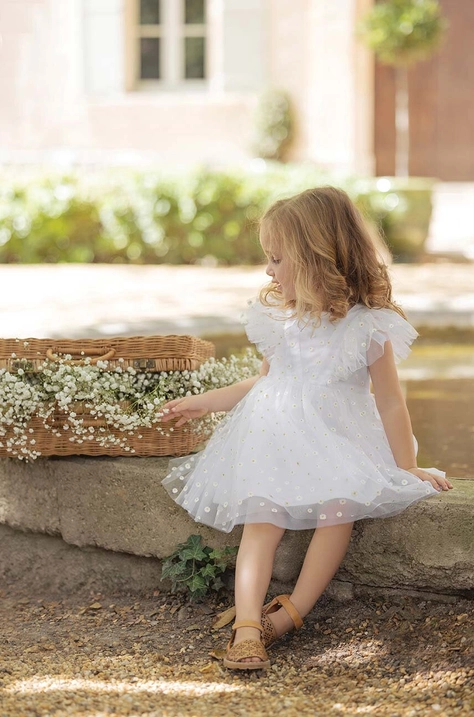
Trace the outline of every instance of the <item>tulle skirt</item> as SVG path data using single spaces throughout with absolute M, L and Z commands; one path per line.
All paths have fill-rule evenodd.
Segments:
M 360 519 L 393 516 L 419 500 L 439 493 L 432 485 L 397 467 L 372 396 L 367 390 L 354 391 L 348 399 L 342 383 L 334 387 L 306 385 L 301 382 L 283 382 L 267 376 L 260 379 L 246 396 L 221 422 L 201 453 L 170 461 L 170 471 L 162 483 L 172 498 L 199 522 L 228 533 L 235 525 L 249 523 L 271 523 L 285 529 L 307 529 L 350 522 Z M 426 469 L 439 476 L 446 475 L 433 467 Z

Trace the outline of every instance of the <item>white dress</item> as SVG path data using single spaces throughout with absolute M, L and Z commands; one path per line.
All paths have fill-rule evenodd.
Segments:
M 391 340 L 396 362 L 406 357 L 418 332 L 406 321 L 391 309 L 369 309 L 361 304 L 353 306 L 344 318 L 334 323 L 323 313 L 320 325 L 300 322 L 277 307 L 265 307 L 257 301 L 250 303 L 246 316 L 246 334 L 271 363 L 268 375 L 259 379 L 249 392 L 225 417 L 201 453 L 170 461 L 170 472 L 163 482 L 171 497 L 199 522 L 229 533 L 236 524 L 268 522 L 287 529 L 307 529 L 397 514 L 416 501 L 439 493 L 430 484 L 397 467 L 372 395 L 368 366 L 383 354 L 385 341 Z M 428 468 L 430 472 L 443 476 L 443 472 Z

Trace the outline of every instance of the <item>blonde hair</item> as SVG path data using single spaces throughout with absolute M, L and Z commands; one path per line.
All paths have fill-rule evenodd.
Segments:
M 259 223 L 268 236 L 272 253 L 281 252 L 289 259 L 295 290 L 295 300 L 285 301 L 281 292 L 274 284 L 266 285 L 260 292 L 260 299 L 264 305 L 294 309 L 294 314 L 300 319 L 309 314 L 311 318 L 319 319 L 322 312 L 329 312 L 331 321 L 343 318 L 352 306 L 360 303 L 369 308 L 391 308 L 404 317 L 403 310 L 393 302 L 391 284 L 386 265 L 378 255 L 374 242 L 360 213 L 344 190 L 329 186 L 306 190 L 291 198 L 279 200 L 268 209 Z

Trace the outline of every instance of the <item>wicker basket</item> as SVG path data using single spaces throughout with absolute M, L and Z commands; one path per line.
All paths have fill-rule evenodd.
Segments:
M 57 361 L 62 356 L 69 354 L 74 358 L 64 363 L 81 365 L 88 356 L 92 365 L 100 361 L 108 361 L 107 370 L 111 371 L 120 366 L 124 368 L 132 367 L 138 370 L 154 372 L 175 370 L 179 371 L 196 369 L 207 359 L 214 356 L 215 349 L 212 343 L 193 336 L 168 335 L 170 336 L 120 337 L 105 339 L 0 339 L 0 367 L 14 372 L 19 368 L 37 373 L 45 360 Z
M 108 361 L 107 368 L 102 370 L 112 371 L 119 366 L 123 369 L 131 367 L 144 372 L 195 370 L 206 360 L 214 356 L 215 348 L 212 343 L 193 336 L 170 336 L 122 337 L 106 339 L 0 339 L 0 367 L 15 373 L 19 368 L 32 373 L 40 371 L 45 360 L 58 361 L 68 353 L 72 358 L 63 363 L 81 366 L 87 357 L 91 357 L 90 364 L 95 364 L 99 361 Z M 75 440 L 71 442 L 72 430 L 62 428 L 68 424 L 67 415 L 56 406 L 55 412 L 46 420 L 34 415 L 26 425 L 27 449 L 40 452 L 41 456 L 98 455 L 172 456 L 187 455 L 205 438 L 189 430 L 189 425 L 174 429 L 175 420 L 164 424 L 165 436 L 154 428 L 139 428 L 132 433 L 109 426 L 108 432 L 114 436 L 124 438 L 130 451 L 119 445 L 102 446 L 93 438 L 74 436 Z M 91 415 L 84 402 L 76 402 L 69 410 L 74 410 L 78 418 L 83 418 L 86 427 L 107 428 L 106 419 Z M 7 451 L 6 440 L 14 436 L 12 427 L 0 440 L 0 457 L 11 457 L 22 455 L 21 448 L 16 447 L 11 451 Z M 129 402 L 119 402 L 125 409 Z M 53 429 L 57 430 L 61 435 L 54 434 Z
M 121 445 L 100 446 L 92 433 L 92 438 L 76 436 L 74 441 L 70 440 L 72 433 L 65 413 L 58 408 L 47 420 L 34 415 L 26 425 L 27 449 L 38 451 L 43 457 L 56 456 L 85 455 L 92 456 L 180 456 L 190 454 L 206 437 L 195 433 L 187 425 L 168 431 L 177 421 L 162 424 L 167 436 L 157 431 L 155 427 L 151 428 L 142 427 L 134 430 L 133 434 L 128 431 L 121 431 L 111 426 L 108 433 L 125 438 L 130 450 L 126 451 Z M 91 416 L 84 402 L 74 402 L 69 410 L 76 412 L 76 419 L 83 419 L 84 427 L 108 428 L 104 417 Z M 6 449 L 6 440 L 14 435 L 11 428 L 4 437 L 0 436 L 0 457 L 16 457 L 21 454 L 21 449 L 15 446 L 14 453 Z M 130 402 L 124 401 L 117 403 L 125 409 L 130 406 Z M 83 438 L 83 443 L 78 443 L 79 438 Z

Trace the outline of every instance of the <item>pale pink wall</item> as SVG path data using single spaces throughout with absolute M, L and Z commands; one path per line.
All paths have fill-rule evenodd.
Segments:
M 0 53 L 0 159 L 8 161 L 46 161 L 64 154 L 78 161 L 111 161 L 113 151 L 118 159 L 126 153 L 138 160 L 182 164 L 191 164 L 204 161 L 221 163 L 239 161 L 247 156 L 250 143 L 255 93 L 191 93 L 163 94 L 117 91 L 100 95 L 87 91 L 81 35 L 81 0 L 3 0 L 0 4 L 0 26 L 3 40 Z
M 249 158 L 257 91 L 228 91 L 216 75 L 210 91 L 181 93 L 125 92 L 126 72 L 121 28 L 126 0 L 0 0 L 0 162 L 47 162 L 51 160 L 106 163 L 139 162 L 179 166 L 200 163 L 235 163 Z M 352 61 L 354 50 L 350 27 L 359 6 L 370 4 L 370 0 L 261 0 L 260 18 L 267 18 L 260 76 L 267 74 L 267 84 L 289 91 L 296 115 L 296 131 L 290 158 L 296 161 L 310 159 L 350 172 L 371 165 L 371 65 Z M 94 11 L 101 6 L 116 33 L 103 33 L 88 41 L 84 8 Z M 101 59 L 105 64 L 97 70 L 88 50 L 105 44 Z M 218 23 L 224 2 L 240 3 L 236 0 L 207 0 Z M 211 47 L 211 57 L 218 57 L 222 48 Z M 248 66 L 257 66 L 253 55 L 245 58 Z M 326 44 L 332 34 L 334 41 L 329 48 Z M 256 6 L 257 0 L 239 6 Z
M 250 140 L 252 102 L 237 99 L 218 102 L 192 100 L 188 98 L 171 100 L 145 97 L 137 94 L 120 101 L 92 101 L 88 103 L 89 147 L 105 150 L 130 150 L 154 153 L 165 161 L 181 163 L 207 161 L 221 163 L 237 161 L 245 157 Z

